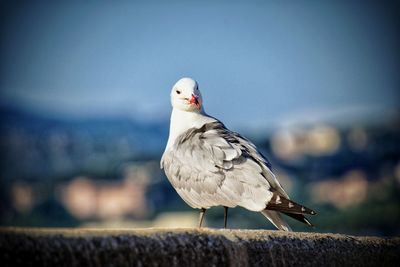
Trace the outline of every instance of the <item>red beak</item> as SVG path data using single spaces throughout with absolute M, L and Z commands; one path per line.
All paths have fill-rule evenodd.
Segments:
M 197 96 L 193 94 L 192 95 L 192 96 L 190 100 L 189 101 L 190 104 L 195 104 L 197 108 L 200 108 L 200 104 L 198 100 L 198 96 Z

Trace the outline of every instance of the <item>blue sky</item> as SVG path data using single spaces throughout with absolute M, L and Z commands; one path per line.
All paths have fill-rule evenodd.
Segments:
M 351 116 L 357 113 L 370 114 L 399 108 L 399 13 L 395 5 L 360 1 L 105 1 L 88 1 L 83 4 L 77 1 L 28 2 L 19 4 L 1 3 L 0 96 L 2 103 L 23 106 L 42 112 L 78 117 L 126 114 L 152 119 L 166 119 L 170 113 L 169 94 L 171 86 L 181 77 L 190 76 L 198 80 L 207 112 L 234 126 L 255 126 L 277 125 L 283 121 L 301 120 L 307 117 Z

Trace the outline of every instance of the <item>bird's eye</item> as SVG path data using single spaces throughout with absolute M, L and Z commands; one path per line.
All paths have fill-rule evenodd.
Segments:
M 177 91 L 176 89 L 176 93 L 179 94 L 182 92 L 178 90 Z

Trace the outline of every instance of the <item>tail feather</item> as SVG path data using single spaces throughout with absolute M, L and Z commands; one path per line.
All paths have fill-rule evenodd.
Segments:
M 280 213 L 276 211 L 268 210 L 264 210 L 260 212 L 274 225 L 274 226 L 280 230 L 287 231 L 292 231 L 292 230 L 288 224 L 284 221 Z

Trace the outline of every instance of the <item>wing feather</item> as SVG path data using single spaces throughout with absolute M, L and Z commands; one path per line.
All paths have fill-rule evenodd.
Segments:
M 277 191 L 283 195 L 287 195 L 271 171 L 269 162 L 260 154 L 252 143 L 238 134 L 228 130 L 221 122 L 217 121 L 205 124 L 200 128 L 192 128 L 177 138 L 171 150 L 165 152 L 162 158 L 161 163 L 169 180 L 180 196 L 193 208 L 207 208 L 221 205 L 231 207 L 239 205 L 254 211 L 262 211 L 273 196 L 273 191 Z

